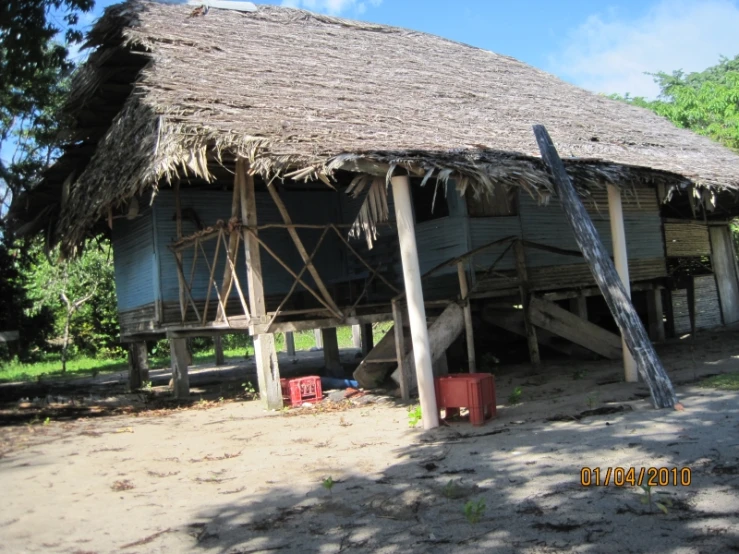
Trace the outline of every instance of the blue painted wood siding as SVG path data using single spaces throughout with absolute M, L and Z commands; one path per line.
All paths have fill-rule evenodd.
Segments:
M 117 304 L 119 312 L 125 312 L 154 302 L 157 296 L 156 292 L 158 273 L 155 262 L 152 217 L 152 210 L 146 207 L 135 220 L 115 219 L 112 231 L 112 243 L 113 249 Z

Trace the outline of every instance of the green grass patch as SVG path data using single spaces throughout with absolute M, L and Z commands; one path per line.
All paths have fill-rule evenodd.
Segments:
M 101 359 L 82 357 L 67 361 L 67 369 L 66 374 L 62 374 L 62 364 L 59 356 L 48 355 L 46 359 L 32 364 L 26 364 L 16 361 L 4 363 L 0 367 L 0 381 L 4 382 L 13 381 L 22 381 L 35 380 L 42 377 L 67 377 L 72 378 L 90 376 L 100 373 L 109 373 L 127 369 L 127 359 Z
M 727 373 L 729 374 L 718 375 L 708 378 L 700 382 L 699 386 L 706 388 L 713 388 L 721 390 L 729 390 L 734 391 L 739 390 L 739 373 Z

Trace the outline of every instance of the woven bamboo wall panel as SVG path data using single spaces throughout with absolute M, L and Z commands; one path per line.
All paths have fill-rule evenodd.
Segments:
M 695 325 L 697 330 L 714 328 L 722 325 L 722 320 L 716 284 L 714 275 L 694 276 L 694 285 Z M 679 289 L 671 292 L 674 323 L 674 330 L 677 335 L 690 333 L 691 329 L 689 313 L 688 293 L 687 289 Z
M 554 266 L 534 268 L 529 268 L 529 279 L 534 290 L 548 290 L 595 286 L 595 282 L 589 266 L 585 263 L 562 266 Z M 664 258 L 655 258 L 651 259 L 629 259 L 629 273 L 631 282 L 655 279 L 667 276 L 666 265 Z
M 710 255 L 710 244 L 708 231 L 708 227 L 704 224 L 695 222 L 683 223 L 666 223 L 664 225 L 666 252 L 668 257 L 690 257 Z
M 722 324 L 721 312 L 716 283 L 714 275 L 694 277 L 696 329 L 706 329 L 716 327 Z
M 622 200 L 622 208 L 624 213 L 633 212 L 659 213 L 659 203 L 657 198 L 657 194 L 654 188 L 640 187 L 631 189 L 628 187 L 624 187 L 621 194 Z M 608 197 L 607 188 L 591 190 L 590 197 L 582 200 L 591 217 L 595 217 L 601 215 L 608 220 Z
M 546 290 L 567 289 L 596 286 L 588 265 L 584 263 L 576 264 L 528 268 L 528 275 L 531 288 L 535 290 Z M 664 258 L 629 260 L 630 279 L 632 282 L 656 279 L 666 276 L 666 267 Z M 475 291 L 478 292 L 509 288 L 516 283 L 514 274 L 509 280 L 498 276 L 486 279 L 478 272 Z
M 671 292 L 673 320 L 674 331 L 676 335 L 680 335 L 690 333 L 691 329 L 689 313 L 688 294 L 687 289 L 679 289 Z

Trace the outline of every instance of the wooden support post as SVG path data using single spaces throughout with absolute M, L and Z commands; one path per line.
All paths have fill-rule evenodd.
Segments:
M 189 355 L 187 347 L 187 338 L 169 338 L 172 375 L 172 391 L 175 398 L 180 399 L 185 399 L 189 397 L 189 386 L 188 363 Z
M 143 387 L 145 382 L 149 381 L 149 372 L 146 342 L 137 342 L 129 343 L 128 348 L 129 378 L 129 386 L 131 391 L 135 391 Z
M 361 349 L 362 347 L 361 325 L 352 325 L 352 343 L 354 348 Z
M 361 341 L 361 345 L 362 353 L 365 357 L 373 348 L 374 344 L 373 332 L 371 323 L 360 324 Z
M 459 262 L 457 265 L 460 288 L 461 298 L 464 308 L 464 316 L 466 335 L 466 339 L 468 359 L 468 368 L 470 373 L 476 373 L 476 360 L 474 338 L 474 334 L 470 301 L 468 297 L 469 292 L 465 268 L 463 262 Z M 442 357 L 446 360 L 446 356 Z
M 591 220 L 570 180 L 565 168 L 545 128 L 540 125 L 534 125 L 534 131 L 542 156 L 551 174 L 554 188 L 569 222 L 579 247 L 590 267 L 594 278 L 630 350 L 636 359 L 638 369 L 649 387 L 653 402 L 656 408 L 673 407 L 682 409 L 676 398 L 672 384 L 661 363 L 638 315 L 633 307 L 613 264 L 601 242 Z
M 283 405 L 278 362 L 273 334 L 258 334 L 253 337 L 260 397 L 268 410 L 282 409 Z M 251 233 L 244 229 L 243 236 L 250 308 L 253 317 L 266 317 L 266 309 L 259 243 L 255 231 Z M 239 187 L 241 218 L 245 225 L 256 228 L 257 224 L 256 200 L 253 176 L 248 174 L 246 160 L 239 158 L 236 164 L 235 186 Z
M 391 180 L 405 287 L 419 394 L 423 426 L 426 430 L 438 427 L 439 423 L 433 376 L 431 354 L 421 280 L 421 275 L 414 226 L 409 177 L 405 176 L 394 176 Z
M 296 357 L 294 334 L 289 331 L 284 333 L 284 337 L 287 355 L 292 358 Z
M 325 328 L 321 329 L 325 367 L 329 376 L 334 377 L 343 377 L 343 370 L 341 365 L 337 334 L 337 329 L 335 328 Z
M 649 334 L 652 341 L 657 342 L 664 341 L 666 337 L 665 330 L 663 311 L 662 294 L 662 290 L 658 288 L 646 291 L 647 296 L 648 318 Z
M 610 223 L 615 267 L 629 299 L 631 295 L 630 282 L 626 244 L 621 193 L 620 189 L 610 183 L 607 188 Z M 623 361 L 625 380 L 629 382 L 638 382 L 638 373 L 635 361 L 628 348 L 624 339 L 622 338 Z
M 539 366 L 541 362 L 536 329 L 532 323 L 530 317 L 530 294 L 529 290 L 524 247 L 520 240 L 516 240 L 514 244 L 514 250 L 516 261 L 516 265 L 517 275 L 520 283 L 519 288 L 523 310 L 525 328 L 530 358 L 531 363 L 535 366 Z
M 588 321 L 587 297 L 582 294 L 574 298 L 569 299 L 569 303 L 570 311 L 577 316 L 583 320 Z
M 220 335 L 215 335 L 213 338 L 214 345 L 215 359 L 215 366 L 221 366 L 225 364 L 224 353 L 223 351 L 222 338 Z
M 402 307 L 399 301 L 394 299 L 392 302 L 392 309 L 394 325 L 393 329 L 394 333 L 396 357 L 398 364 L 400 390 L 402 400 L 408 401 L 410 398 L 410 380 L 409 369 L 405 361 L 406 351 L 404 329 L 404 320 Z
M 321 329 L 314 329 L 314 334 L 315 346 L 318 350 L 323 348 L 323 342 Z
M 180 193 L 180 181 L 176 177 L 173 184 L 175 200 L 176 239 L 178 240 L 182 238 L 182 219 Z M 179 303 L 181 316 L 181 320 L 184 324 L 185 319 L 187 298 L 186 297 L 186 286 L 184 274 L 180 270 L 177 275 L 178 276 L 179 294 Z M 179 266 L 182 267 L 182 252 L 178 250 L 175 254 L 176 259 Z

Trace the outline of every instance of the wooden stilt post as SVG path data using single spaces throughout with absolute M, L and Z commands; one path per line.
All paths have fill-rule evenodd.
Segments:
M 541 362 L 537 334 L 535 326 L 531 323 L 529 310 L 530 298 L 524 248 L 520 240 L 514 241 L 514 250 L 516 261 L 516 265 L 517 275 L 520 283 L 519 288 L 523 310 L 525 328 L 531 364 L 537 367 Z
M 293 358 L 296 356 L 294 335 L 293 332 L 285 332 L 284 335 L 285 344 L 286 348 L 286 352 L 289 357 Z
M 540 125 L 534 125 L 534 132 L 543 158 L 550 171 L 555 190 L 572 229 L 579 247 L 590 267 L 595 280 L 630 350 L 636 359 L 638 369 L 649 387 L 654 405 L 658 408 L 671 407 L 682 410 L 682 406 L 678 402 L 670 380 L 657 356 L 637 313 L 633 307 L 613 264 L 604 248 L 589 216 L 577 195 L 564 166 L 545 128 Z
M 463 261 L 457 264 L 459 282 L 460 286 L 461 299 L 463 303 L 467 350 L 468 358 L 468 368 L 470 373 L 476 373 L 476 361 L 473 324 L 472 319 L 471 304 L 468 296 L 469 292 L 465 268 Z M 446 355 L 442 356 L 446 361 Z
M 175 398 L 184 399 L 189 397 L 189 388 L 188 361 L 189 355 L 187 349 L 187 338 L 169 338 L 172 375 L 172 391 Z
M 225 363 L 223 348 L 222 343 L 222 339 L 220 335 L 215 335 L 213 338 L 214 345 L 215 359 L 215 365 L 218 366 L 224 365 Z
M 129 385 L 131 392 L 140 389 L 149 379 L 149 372 L 146 343 L 142 341 L 138 342 L 129 343 L 128 348 L 129 376 Z
M 581 294 L 576 297 L 569 300 L 570 311 L 582 319 L 588 322 L 587 297 Z
M 365 356 L 374 348 L 373 337 L 372 323 L 360 325 L 361 339 L 361 344 L 362 354 Z
M 323 348 L 325 366 L 329 376 L 336 377 L 343 377 L 343 372 L 340 360 L 340 355 L 336 328 L 321 328 Z
M 666 337 L 664 321 L 662 297 L 662 289 L 655 288 L 646 292 L 647 296 L 648 318 L 649 334 L 652 341 L 659 342 L 664 341 Z
M 607 188 L 609 212 L 615 267 L 628 297 L 630 298 L 630 282 L 626 244 L 621 192 L 616 186 L 609 184 Z M 626 382 L 638 382 L 638 374 L 636 363 L 622 337 L 624 374 Z
M 273 334 L 258 334 L 253 337 L 260 397 L 267 409 L 282 409 L 283 403 L 280 382 L 279 368 Z M 247 274 L 249 301 L 252 317 L 261 318 L 266 317 L 266 307 L 259 244 L 255 235 L 243 228 L 243 237 Z M 245 225 L 255 228 L 257 224 L 256 200 L 253 177 L 247 173 L 246 161 L 241 157 L 236 164 L 235 186 L 239 187 L 242 221 Z
M 357 324 L 358 325 L 352 325 L 352 343 L 354 348 L 361 349 L 362 345 L 361 336 L 361 325 Z
M 322 349 L 323 347 L 323 343 L 321 329 L 314 329 L 314 336 L 315 344 L 317 349 Z
M 177 240 L 182 239 L 182 219 L 180 193 L 180 183 L 179 178 L 175 178 L 173 185 L 175 198 L 175 209 L 176 231 L 176 236 Z M 185 291 L 186 285 L 184 275 L 180 272 L 178 272 L 179 298 L 179 303 L 181 315 L 181 321 L 184 323 L 186 311 L 186 304 L 187 300 Z M 182 265 L 182 253 L 179 249 L 175 254 L 175 256 L 181 268 Z
M 433 376 L 431 354 L 423 295 L 410 192 L 410 185 L 408 176 L 396 176 L 391 179 L 404 279 L 415 364 L 422 416 L 423 427 L 427 430 L 438 427 L 439 423 Z

